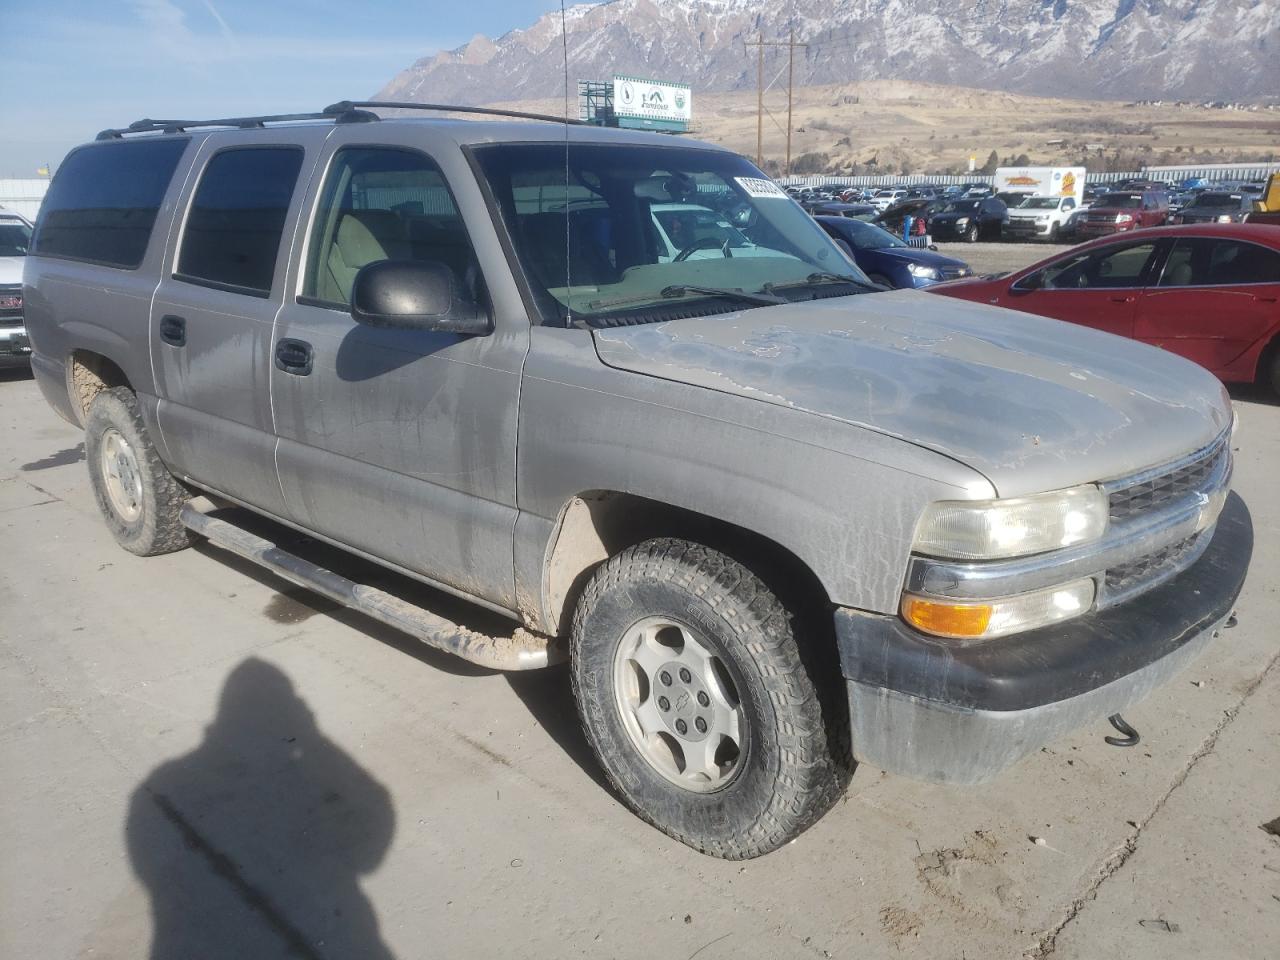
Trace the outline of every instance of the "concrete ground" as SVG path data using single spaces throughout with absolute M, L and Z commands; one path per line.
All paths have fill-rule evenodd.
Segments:
M 0 956 L 18 958 L 256 957 L 775 958 L 1140 958 L 1274 958 L 1280 938 L 1280 838 L 1262 828 L 1280 817 L 1279 531 L 1280 406 L 1252 390 L 1236 398 L 1242 420 L 1235 485 L 1252 508 L 1258 542 L 1236 629 L 1225 631 L 1199 662 L 1126 716 L 1144 735 L 1137 749 L 1107 747 L 1101 722 L 1055 743 L 987 787 L 947 789 L 859 768 L 846 799 L 794 844 L 758 861 L 731 864 L 701 856 L 639 822 L 607 790 L 577 727 L 564 669 L 516 676 L 490 674 L 426 649 L 370 621 L 328 605 L 207 547 L 141 560 L 117 548 L 100 520 L 87 483 L 81 434 L 51 414 L 26 374 L 0 374 Z

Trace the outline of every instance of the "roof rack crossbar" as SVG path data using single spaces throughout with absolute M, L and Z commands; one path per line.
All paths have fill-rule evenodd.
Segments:
M 361 108 L 378 109 L 402 109 L 475 114 L 511 118 L 544 121 L 572 125 L 585 125 L 584 120 L 537 113 L 482 107 L 429 103 L 398 101 L 355 101 L 343 100 L 325 107 L 325 113 L 350 111 Z
M 327 110 L 317 113 L 299 113 L 202 120 L 156 120 L 148 118 L 133 122 L 126 127 L 103 130 L 97 135 L 96 140 L 120 139 L 129 134 L 152 132 L 177 133 L 196 128 L 220 127 L 246 129 L 263 128 L 269 123 L 280 123 L 313 120 L 331 120 L 336 123 L 371 122 L 379 119 L 376 114 L 362 110 L 350 109 L 346 110 Z

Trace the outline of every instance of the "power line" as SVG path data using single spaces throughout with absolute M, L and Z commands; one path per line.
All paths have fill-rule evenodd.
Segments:
M 809 43 L 795 42 L 793 26 L 789 31 L 788 39 L 784 41 L 765 41 L 761 32 L 756 41 L 744 41 L 744 48 L 758 46 L 757 71 L 758 102 L 757 107 L 757 165 L 763 165 L 763 120 L 765 111 L 763 101 L 764 89 L 764 53 L 766 47 L 787 47 L 788 63 L 786 151 L 785 173 L 790 174 L 792 129 L 794 70 L 794 52 L 797 47 L 808 49 Z

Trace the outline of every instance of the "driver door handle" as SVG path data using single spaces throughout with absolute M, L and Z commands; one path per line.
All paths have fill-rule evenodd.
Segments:
M 1114 303 L 1132 303 L 1136 299 L 1132 296 L 1110 296 L 1110 301 Z

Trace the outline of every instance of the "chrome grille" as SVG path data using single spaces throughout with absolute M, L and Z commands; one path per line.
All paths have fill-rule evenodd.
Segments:
M 1192 560 L 1202 535 L 1196 534 L 1179 542 L 1172 544 L 1136 560 L 1107 570 L 1105 576 L 1105 595 L 1112 603 L 1140 589 L 1148 589 L 1169 576 L 1178 573 Z
M 1202 457 L 1163 474 L 1159 474 L 1114 491 L 1110 495 L 1109 508 L 1111 522 L 1122 522 L 1160 507 L 1190 492 L 1203 488 L 1222 458 L 1230 455 L 1225 440 L 1206 450 Z

